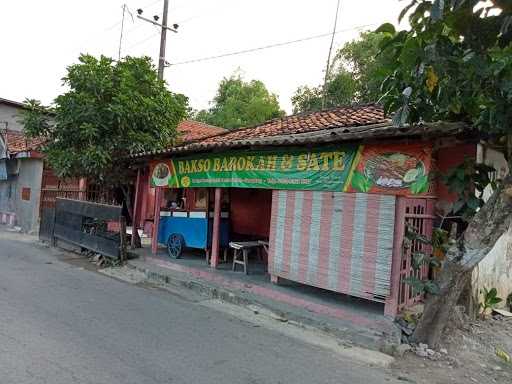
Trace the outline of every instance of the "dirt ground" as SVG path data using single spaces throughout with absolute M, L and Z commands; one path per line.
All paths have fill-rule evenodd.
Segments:
M 433 358 L 429 358 L 417 356 L 414 350 L 406 352 L 403 358 L 398 358 L 392 368 L 396 376 L 402 381 L 420 384 L 471 383 L 485 384 L 490 383 L 512 383 L 512 362 L 506 362 L 495 354 L 498 347 L 512 356 L 512 318 L 506 318 L 499 316 L 490 319 L 467 322 L 461 328 L 451 328 L 446 331 L 444 344 L 438 349 L 445 348 L 447 353 L 437 353 Z

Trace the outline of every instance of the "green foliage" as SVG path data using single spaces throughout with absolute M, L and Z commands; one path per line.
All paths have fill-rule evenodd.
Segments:
M 498 297 L 496 288 L 492 288 L 488 291 L 485 287 L 481 293 L 483 293 L 483 302 L 479 304 L 479 305 L 481 309 L 481 313 L 482 317 L 485 317 L 489 310 L 491 310 L 496 307 L 496 305 L 503 301 L 502 298 Z
M 448 231 L 445 230 L 441 228 L 434 228 L 432 235 L 432 245 L 435 250 L 440 250 L 443 254 L 447 252 L 448 250 L 448 245 L 449 235 Z
M 448 187 L 449 191 L 456 193 L 457 198 L 452 207 L 452 213 L 462 217 L 465 221 L 469 221 L 471 217 L 475 214 L 478 209 L 484 205 L 483 196 L 484 189 L 489 185 L 495 190 L 497 186 L 496 181 L 491 179 L 490 175 L 495 171 L 493 167 L 483 164 L 477 164 L 473 158 L 466 158 L 463 163 L 449 170 L 447 174 L 442 177 L 442 181 Z
M 60 177 L 87 177 L 96 182 L 114 184 L 126 174 L 126 169 L 120 160 L 128 155 L 142 151 L 159 149 L 171 145 L 176 135 L 177 124 L 187 116 L 187 99 L 184 95 L 175 94 L 167 90 L 164 82 L 158 79 L 150 58 L 139 58 L 127 57 L 117 62 L 103 56 L 98 58 L 88 55 L 81 55 L 78 63 L 68 67 L 66 77 L 62 80 L 69 90 L 56 98 L 52 108 L 45 108 L 38 102 L 30 99 L 26 103 L 27 108 L 22 117 L 26 133 L 30 136 L 42 136 L 48 139 L 44 151 L 51 166 Z
M 421 268 L 426 265 L 438 268 L 442 265 L 440 262 L 431 252 L 415 251 L 414 243 L 419 243 L 430 246 L 433 250 L 438 249 L 445 251 L 448 247 L 448 235 L 446 231 L 438 228 L 433 230 L 432 240 L 418 233 L 412 225 L 407 224 L 404 239 L 403 249 L 411 249 L 411 266 L 414 272 L 411 276 L 404 278 L 402 281 L 412 287 L 415 294 L 426 292 L 433 295 L 439 294 L 440 290 L 436 281 L 428 279 L 421 279 L 417 277 Z
M 213 125 L 228 129 L 235 129 L 241 127 L 256 125 L 271 119 L 284 116 L 284 112 L 280 108 L 277 96 L 269 92 L 261 81 L 253 80 L 249 82 L 245 82 L 239 74 L 235 74 L 228 78 L 225 78 L 221 81 L 216 95 L 212 102 L 212 107 L 207 110 L 201 110 L 195 113 L 194 119 Z
M 461 0 L 441 1 L 413 0 L 401 13 L 400 18 L 409 15 L 410 30 L 395 31 L 389 23 L 378 29 L 385 35 L 380 44 L 382 53 L 395 59 L 386 62 L 385 70 L 387 75 L 382 85 L 382 101 L 387 113 L 395 112 L 393 121 L 397 126 L 422 121 L 464 121 L 483 131 L 501 134 L 507 133 L 512 122 L 512 111 L 509 106 L 512 101 L 512 8 L 509 1 L 484 2 L 479 0 Z
M 353 102 L 354 98 L 356 83 L 351 73 L 344 69 L 329 79 L 326 85 L 326 95 L 324 108 L 330 108 L 336 106 L 349 104 Z M 302 86 L 297 89 L 291 99 L 294 113 L 317 111 L 322 109 L 323 99 L 323 87 L 320 85 L 316 87 Z
M 327 80 L 325 104 L 326 108 L 358 102 L 376 102 L 380 97 L 380 86 L 386 75 L 385 70 L 389 57 L 385 54 L 379 55 L 379 45 L 386 34 L 379 32 L 362 32 L 358 39 L 347 43 L 337 51 L 331 64 Z M 323 85 L 315 87 L 300 86 L 292 97 L 292 102 L 295 113 L 319 110 L 322 108 Z

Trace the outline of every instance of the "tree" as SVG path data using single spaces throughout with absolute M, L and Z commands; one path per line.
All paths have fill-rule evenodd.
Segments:
M 335 75 L 329 77 L 326 86 L 326 94 L 325 101 L 322 100 L 323 96 L 323 89 L 322 85 L 314 87 L 302 86 L 297 89 L 291 99 L 294 113 L 309 112 L 321 110 L 322 107 L 327 108 L 336 106 L 349 104 L 354 101 L 356 89 L 356 83 L 350 72 L 343 70 Z
M 512 100 L 512 5 L 510 1 L 498 0 L 487 2 L 476 0 L 427 1 L 423 0 L 414 0 L 400 13 L 400 19 L 409 14 L 410 29 L 397 32 L 391 24 L 384 24 L 377 31 L 386 35 L 381 44 L 382 51 L 396 59 L 389 62 L 386 68 L 388 75 L 382 85 L 384 94 L 382 100 L 387 113 L 393 113 L 393 123 L 397 126 L 425 121 L 461 121 L 466 123 L 472 134 L 486 140 L 502 150 L 510 164 L 511 160 L 511 141 L 512 112 L 509 107 Z M 439 294 L 428 296 L 423 315 L 413 335 L 415 340 L 437 345 L 450 315 L 468 281 L 472 269 L 489 251 L 510 226 L 512 217 L 512 176 L 507 176 L 495 189 L 493 196 L 486 202 L 479 202 L 472 217 L 468 218 L 467 227 L 463 233 L 451 243 L 438 280 Z
M 27 109 L 21 117 L 27 136 L 47 138 L 46 143 L 43 149 L 49 163 L 59 177 L 85 177 L 92 181 L 106 186 L 123 188 L 128 207 L 130 203 L 129 193 L 125 183 L 131 179 L 126 163 L 127 156 L 141 151 L 160 149 L 171 145 L 176 135 L 177 124 L 186 117 L 188 100 L 185 96 L 168 91 L 164 82 L 158 79 L 155 69 L 148 57 L 139 58 L 127 57 L 117 62 L 104 56 L 98 58 L 88 55 L 80 55 L 79 63 L 69 66 L 63 81 L 69 90 L 56 98 L 52 107 L 44 107 L 36 100 L 26 100 Z
M 331 64 L 327 78 L 324 107 L 326 108 L 353 103 L 375 102 L 381 97 L 380 86 L 386 75 L 384 68 L 391 58 L 386 54 L 380 54 L 380 42 L 386 37 L 385 33 L 367 31 L 360 34 L 359 38 L 347 43 L 337 51 Z M 323 85 L 314 87 L 302 86 L 297 89 L 292 99 L 294 112 L 305 112 L 318 110 L 322 109 Z
M 228 129 L 235 129 L 241 127 L 256 125 L 271 119 L 284 116 L 284 112 L 280 108 L 277 96 L 269 92 L 262 81 L 254 80 L 246 83 L 239 74 L 235 74 L 228 78 L 225 78 L 221 81 L 216 95 L 212 102 L 212 106 L 207 110 L 201 110 L 196 113 L 194 119 L 213 125 Z

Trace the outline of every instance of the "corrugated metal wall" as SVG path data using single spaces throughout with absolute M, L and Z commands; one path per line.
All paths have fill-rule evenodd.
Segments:
M 270 274 L 306 284 L 373 300 L 382 301 L 389 295 L 393 242 L 395 210 L 395 196 L 357 193 L 298 191 L 273 191 L 270 237 L 269 268 Z

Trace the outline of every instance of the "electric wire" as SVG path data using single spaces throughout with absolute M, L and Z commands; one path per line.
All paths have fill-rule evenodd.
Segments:
M 258 47 L 241 50 L 237 51 L 229 52 L 217 55 L 209 56 L 181 61 L 167 64 L 170 66 L 174 66 L 194 63 L 218 59 L 226 57 L 249 53 L 267 49 L 279 47 L 303 42 L 307 41 L 321 38 L 334 35 L 332 32 L 311 36 L 299 39 L 276 43 Z M 334 34 L 337 34 L 354 30 L 362 29 L 376 24 L 367 24 L 359 26 L 340 30 L 334 32 Z

